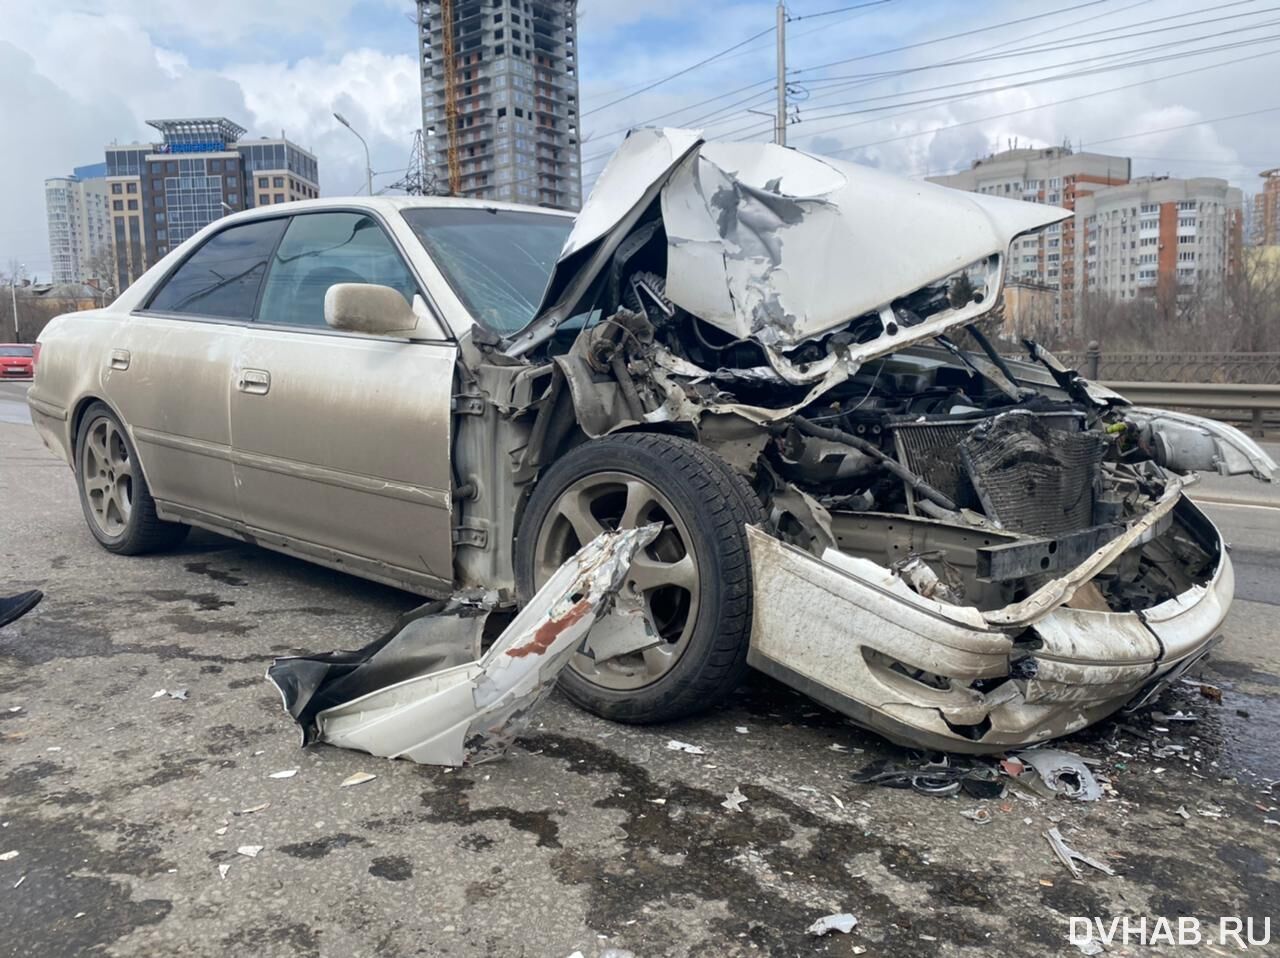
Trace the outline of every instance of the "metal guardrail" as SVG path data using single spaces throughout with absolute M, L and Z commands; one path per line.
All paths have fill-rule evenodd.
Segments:
M 1269 384 L 1280 383 L 1280 352 L 1222 352 L 1218 353 L 1130 352 L 1108 352 L 1095 343 L 1084 351 L 1064 351 L 1054 353 L 1068 367 L 1075 368 L 1088 377 L 1099 381 L 1110 380 L 1196 383 Z
M 1257 438 L 1264 434 L 1264 417 L 1266 412 L 1280 411 L 1280 385 L 1259 384 L 1108 381 L 1103 383 L 1136 404 L 1152 406 L 1224 411 L 1233 410 L 1244 410 L 1250 413 L 1252 431 Z

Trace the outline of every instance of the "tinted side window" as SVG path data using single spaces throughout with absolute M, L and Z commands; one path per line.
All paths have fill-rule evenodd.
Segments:
M 397 289 L 410 303 L 417 290 L 417 284 L 394 246 L 374 219 L 361 213 L 335 212 L 294 216 L 274 256 L 267 278 L 258 319 L 262 323 L 324 327 L 323 307 L 326 290 L 336 283 L 364 283 L 385 285 Z
M 206 316 L 251 319 L 270 256 L 288 222 L 284 218 L 244 224 L 222 231 L 201 246 L 167 279 L 150 301 L 147 309 Z

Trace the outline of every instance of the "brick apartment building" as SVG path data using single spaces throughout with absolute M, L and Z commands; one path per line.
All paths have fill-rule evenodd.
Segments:
M 1254 235 L 1250 238 L 1252 245 L 1267 246 L 1280 246 L 1280 168 L 1266 170 L 1260 174 L 1264 182 L 1262 190 L 1253 197 L 1254 205 L 1253 215 Z
M 1077 233 L 1083 236 L 1076 253 L 1076 269 L 1082 291 L 1104 293 L 1119 300 L 1155 295 L 1165 300 L 1226 282 L 1239 268 L 1243 236 L 1243 194 L 1224 180 L 1213 178 L 1142 177 L 1126 185 L 1104 190 L 1082 200 L 1076 207 Z
M 1125 157 L 1077 151 L 1064 147 L 1010 149 L 973 161 L 969 169 L 955 174 L 930 177 L 928 181 L 963 190 L 1076 209 L 1078 201 L 1099 189 L 1128 183 L 1131 178 L 1131 160 Z M 1058 322 L 1068 321 L 1075 315 L 1078 284 L 1076 273 L 1077 224 L 1074 218 L 1052 226 L 1036 236 L 1019 239 L 1010 251 L 1008 281 L 1058 289 Z

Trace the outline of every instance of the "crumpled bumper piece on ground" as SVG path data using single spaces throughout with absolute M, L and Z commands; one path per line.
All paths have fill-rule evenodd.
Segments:
M 994 753 L 1063 736 L 1102 719 L 1175 678 L 1214 644 L 1234 586 L 1230 562 L 1224 548 L 1210 580 L 1142 613 L 1095 612 L 1046 602 L 1031 615 L 1001 615 L 937 601 L 914 593 L 891 569 L 829 549 L 821 559 L 748 527 L 754 586 L 753 627 L 748 662 L 754 667 L 904 746 L 955 752 Z M 1062 578 L 1073 584 L 1054 598 L 1065 603 L 1083 572 L 1077 568 Z M 1110 560 L 1100 549 L 1084 566 L 1095 565 L 1094 575 Z M 1029 625 L 1040 642 L 1014 646 Z
M 637 552 L 655 538 L 660 525 L 600 534 L 562 565 L 496 639 L 486 654 L 476 658 L 487 613 L 484 602 L 431 603 L 395 632 L 358 651 L 276 659 L 266 675 L 281 692 L 285 708 L 302 725 L 304 745 L 316 740 L 385 757 L 446 766 L 472 765 L 500 757 L 529 722 L 531 716 L 599 618 L 607 614 Z

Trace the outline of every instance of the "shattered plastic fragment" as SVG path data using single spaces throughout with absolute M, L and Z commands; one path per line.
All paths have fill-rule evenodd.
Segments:
M 19 856 L 19 850 L 11 850 L 0 854 L 0 861 L 9 861 Z
M 1024 766 L 1022 772 L 1014 776 L 1016 781 L 1047 797 L 1062 796 L 1083 801 L 1094 801 L 1102 797 L 1103 791 L 1092 772 L 1078 756 L 1068 752 L 1052 749 L 1033 749 L 1016 753 L 1018 759 Z M 1033 770 L 1035 775 L 1029 774 L 1028 769 Z
M 277 779 L 286 779 L 294 777 L 299 770 L 295 768 L 296 769 L 282 770 L 270 774 L 268 778 Z
M 727 795 L 725 800 L 720 803 L 721 807 L 725 808 L 733 812 L 742 812 L 742 805 L 748 801 L 747 797 L 742 793 L 739 787 L 735 786 L 734 790 Z
M 959 813 L 964 817 L 973 821 L 978 824 L 988 824 L 992 822 L 992 816 L 989 810 L 985 806 L 972 809 L 964 809 Z
M 666 743 L 667 750 L 679 751 L 694 755 L 702 755 L 706 753 L 702 747 L 672 739 Z
M 382 756 L 445 766 L 471 765 L 501 757 L 525 727 L 574 654 L 583 647 L 592 626 L 609 612 L 637 551 L 657 537 L 662 525 L 652 525 L 600 534 L 558 568 L 480 658 L 475 658 L 486 608 L 484 603 L 443 603 L 413 618 L 401 630 L 357 651 L 276 659 L 267 675 L 281 693 L 285 708 L 302 728 L 304 745 L 317 740 Z
M 1189 820 L 1191 817 L 1190 813 L 1187 811 L 1184 805 L 1180 805 L 1176 811 L 1177 815 L 1186 820 Z
M 1065 841 L 1055 826 L 1042 833 L 1059 859 L 1077 879 L 1083 878 L 1083 874 L 1076 862 L 1080 862 L 1111 876 L 1115 876 L 1115 871 L 1108 865 L 1081 853 L 1070 847 Z
M 231 864 L 223 863 L 218 866 L 219 875 L 222 880 L 225 880 L 231 868 Z
M 264 846 L 260 845 L 244 845 L 237 848 L 237 853 L 246 857 L 255 858 L 263 850 Z
M 1093 956 L 1103 953 L 1104 949 L 1102 945 L 1096 940 L 1090 938 L 1082 940 L 1073 940 L 1070 942 L 1085 955 Z
M 180 700 L 187 700 L 188 694 L 188 690 L 184 688 L 169 691 L 168 694 L 171 699 Z
M 241 815 L 250 814 L 264 810 L 270 806 L 271 802 L 262 802 L 264 803 L 242 809 L 235 814 Z M 270 777 L 288 777 L 277 774 Z
M 339 787 L 343 788 L 355 786 L 369 782 L 377 778 L 375 774 L 364 772 L 357 772 L 347 777 L 341 782 Z
M 858 924 L 858 919 L 850 913 L 837 913 L 822 917 L 808 927 L 807 932 L 812 935 L 820 937 L 834 931 L 847 934 Z

